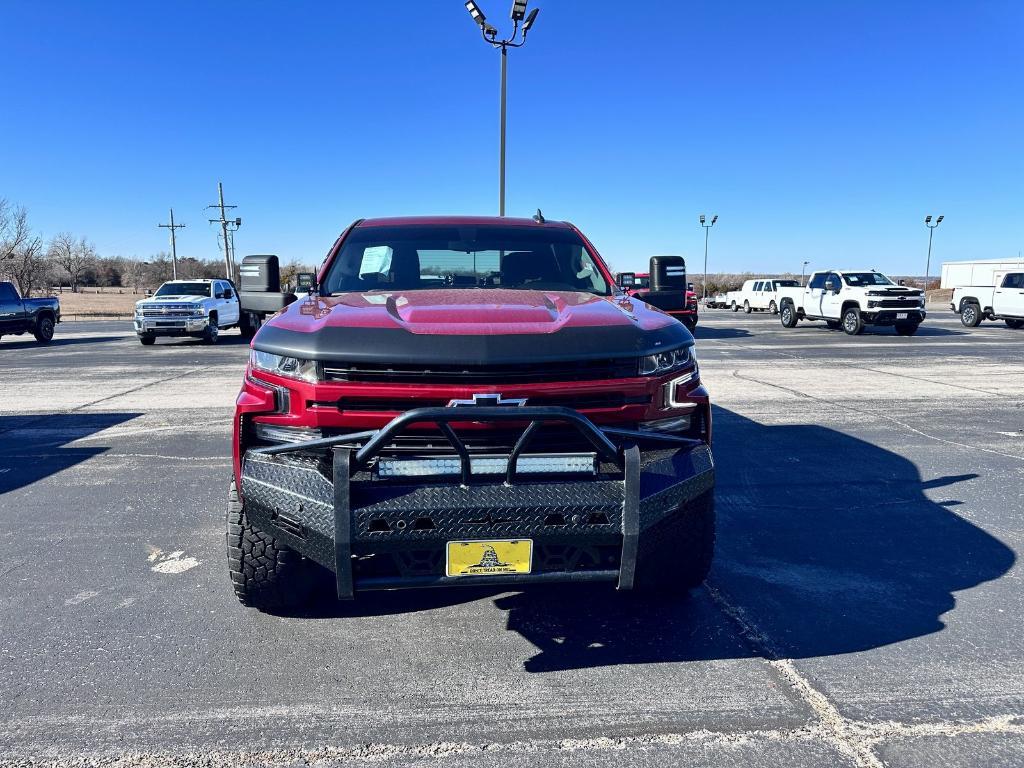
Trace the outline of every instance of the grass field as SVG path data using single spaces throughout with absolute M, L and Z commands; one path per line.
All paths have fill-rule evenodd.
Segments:
M 131 289 L 109 288 L 105 289 L 89 288 L 82 288 L 79 293 L 72 293 L 66 289 L 63 293 L 55 292 L 60 301 L 63 320 L 110 318 L 117 317 L 126 319 L 131 318 L 135 302 L 145 297 L 143 293 L 133 294 Z

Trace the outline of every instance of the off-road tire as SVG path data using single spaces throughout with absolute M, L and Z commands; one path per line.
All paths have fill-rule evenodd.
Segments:
M 156 340 L 155 334 L 142 334 L 138 337 L 141 344 L 145 346 L 150 346 L 154 344 Z
M 308 600 L 316 582 L 316 566 L 276 539 L 258 528 L 247 519 L 243 504 L 238 495 L 236 485 L 232 480 L 228 496 L 226 519 L 226 540 L 229 572 L 235 594 L 243 605 L 264 610 L 280 610 L 300 607 Z
M 829 329 L 834 330 L 838 330 L 842 328 L 841 322 L 836 320 L 825 320 L 826 324 Z
M 783 327 L 788 328 L 792 328 L 796 327 L 799 318 L 794 305 L 790 302 L 784 302 L 780 311 L 780 320 Z
M 842 326 L 845 333 L 852 336 L 858 335 L 862 333 L 864 329 L 864 323 L 859 310 L 857 307 L 850 307 L 842 312 Z
M 55 326 L 54 321 L 50 316 L 44 316 L 39 318 L 33 330 L 33 334 L 38 342 L 46 344 L 52 341 Z
M 771 314 L 778 314 L 778 308 L 776 302 L 772 299 L 769 304 L 768 309 Z
M 745 314 L 749 314 L 753 311 L 748 301 L 745 300 L 743 306 Z
M 913 336 L 917 331 L 919 327 L 919 323 L 909 323 L 907 324 L 899 324 L 895 326 L 896 333 L 901 336 Z
M 1014 329 L 1019 329 L 1024 327 L 1024 320 L 1016 319 L 1005 319 L 1005 323 L 1009 328 Z
M 715 515 L 713 491 L 707 491 L 672 515 L 640 533 L 637 563 L 634 581 L 634 591 L 645 594 L 680 593 L 697 587 L 704 581 L 712 564 L 715 542 Z
M 211 345 L 217 343 L 219 336 L 219 329 L 217 315 L 211 314 L 208 325 L 204 328 L 202 338 L 202 343 Z
M 982 315 L 980 306 L 974 303 L 968 302 L 962 306 L 960 317 L 962 325 L 966 327 L 973 328 L 978 326 L 982 319 Z

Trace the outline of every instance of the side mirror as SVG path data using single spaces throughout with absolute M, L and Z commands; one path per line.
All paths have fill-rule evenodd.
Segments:
M 824 284 L 824 288 L 825 290 L 833 293 L 837 291 L 836 283 L 831 279 L 827 279 Z
M 635 273 L 629 272 L 619 273 L 617 280 L 619 287 L 626 289 L 630 289 L 634 287 L 636 282 Z
M 695 291 L 694 290 L 694 285 L 692 282 L 688 282 L 687 285 L 687 290 L 691 292 Z
M 311 272 L 305 272 L 301 273 L 297 273 L 295 278 L 296 282 L 296 288 L 297 292 L 307 292 L 315 287 L 316 274 Z
M 906 281 L 903 279 L 899 279 L 898 281 L 898 285 L 901 286 L 906 286 Z
M 217 299 L 224 299 L 226 298 L 225 293 L 221 291 L 222 292 L 215 292 L 214 298 Z
M 223 295 L 224 300 L 225 299 L 229 299 L 233 298 L 233 293 L 230 289 L 226 289 Z

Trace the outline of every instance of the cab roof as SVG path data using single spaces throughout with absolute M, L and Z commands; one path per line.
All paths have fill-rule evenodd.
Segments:
M 531 218 L 485 216 L 406 216 L 404 217 L 387 217 L 363 219 L 355 226 L 359 228 L 374 227 L 383 227 L 437 225 L 464 226 L 514 226 L 544 228 L 570 228 L 568 222 L 547 220 L 542 225 Z

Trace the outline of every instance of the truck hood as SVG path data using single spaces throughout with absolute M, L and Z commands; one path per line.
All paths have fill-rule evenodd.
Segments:
M 880 296 L 899 297 L 903 296 L 910 297 L 919 297 L 923 295 L 922 289 L 909 288 L 904 286 L 865 286 L 866 295 L 873 296 Z
M 661 312 L 624 296 L 600 297 L 589 293 L 500 289 L 441 289 L 366 293 L 346 293 L 324 298 L 313 296 L 293 303 L 261 328 L 252 345 L 259 350 L 306 359 L 363 362 L 424 362 L 478 365 L 554 360 L 601 359 L 649 354 L 693 343 L 693 338 L 681 323 Z

